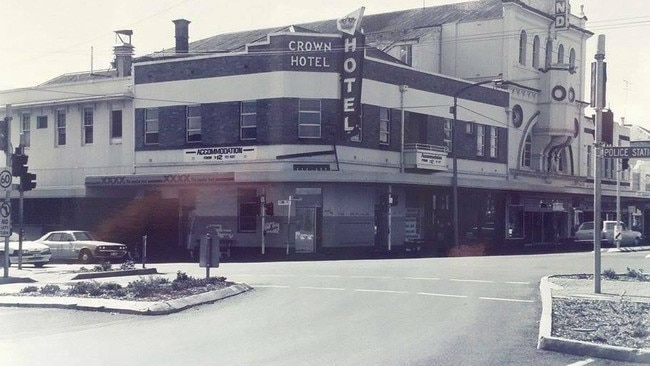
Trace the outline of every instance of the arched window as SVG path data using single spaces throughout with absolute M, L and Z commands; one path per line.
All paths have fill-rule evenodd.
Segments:
M 546 43 L 545 54 L 545 68 L 550 68 L 551 66 L 552 61 L 553 43 L 551 39 L 549 38 Z
M 560 64 L 564 63 L 564 48 L 562 44 L 560 44 L 558 48 L 558 53 L 557 62 Z
M 575 68 L 575 63 L 576 53 L 574 48 L 571 48 L 570 50 L 569 59 L 569 63 L 571 70 L 574 70 Z
M 531 160 L 532 144 L 532 140 L 530 134 L 527 136 L 525 141 L 521 159 L 521 165 L 527 167 L 531 167 Z
M 539 36 L 536 35 L 534 38 L 533 45 L 532 65 L 535 69 L 539 68 L 540 45 L 540 41 Z
M 526 65 L 526 61 L 527 41 L 527 34 L 525 30 L 522 30 L 520 34 L 519 47 L 519 63 L 522 65 Z

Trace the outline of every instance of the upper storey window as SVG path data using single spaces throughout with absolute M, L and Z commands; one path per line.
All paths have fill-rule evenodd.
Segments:
M 187 133 L 186 140 L 189 143 L 201 142 L 202 138 L 201 110 L 201 105 L 191 105 L 186 107 L 186 129 Z
M 564 47 L 561 43 L 558 48 L 558 55 L 557 60 L 558 64 L 560 64 L 564 63 Z
M 545 65 L 544 65 L 547 69 L 551 67 L 553 50 L 553 43 L 551 39 L 549 38 L 546 43 L 545 54 Z
M 321 138 L 321 101 L 318 99 L 299 99 L 299 115 L 298 138 Z
M 241 102 L 240 109 L 240 140 L 255 140 L 257 137 L 257 105 L 256 101 L 245 101 Z
M 539 36 L 535 36 L 534 38 L 533 45 L 532 66 L 537 69 L 538 67 L 539 69 L 540 46 L 540 41 Z
M 398 49 L 399 49 L 399 59 L 403 62 L 408 65 L 412 65 L 412 45 L 408 44 L 404 45 L 400 45 Z
M 158 144 L 159 142 L 159 131 L 158 108 L 149 108 L 145 110 L 145 145 Z
M 527 34 L 525 30 L 522 30 L 520 34 L 519 45 L 519 63 L 522 65 L 526 65 L 527 42 Z

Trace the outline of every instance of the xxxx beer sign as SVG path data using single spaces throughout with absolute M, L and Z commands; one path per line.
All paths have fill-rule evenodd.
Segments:
M 343 128 L 345 135 L 351 139 L 359 139 L 361 132 L 361 106 L 362 74 L 362 67 L 364 55 L 364 47 L 365 37 L 359 30 L 365 7 L 361 7 L 360 9 L 342 18 L 337 21 L 337 29 L 343 33 L 343 62 L 341 74 L 341 91 L 343 123 Z

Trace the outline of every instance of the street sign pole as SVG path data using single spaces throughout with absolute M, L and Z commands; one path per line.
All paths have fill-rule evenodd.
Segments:
M 5 151 L 6 161 L 6 166 L 11 167 L 11 158 L 10 133 L 11 109 L 11 105 L 7 104 L 5 109 L 6 129 L 7 136 L 6 141 Z M 6 236 L 4 243 L 4 264 L 3 277 L 8 279 L 9 275 L 9 236 Z M 11 183 L 6 190 L 5 197 L 5 202 L 10 204 L 11 194 Z
M 594 292 L 598 294 L 601 293 L 601 241 L 602 237 L 601 206 L 601 181 L 602 159 L 603 148 L 602 143 L 602 112 L 605 105 L 605 74 L 604 70 L 605 48 L 605 35 L 598 35 L 598 43 L 597 52 L 595 56 L 596 61 L 595 76 L 595 85 L 594 89 L 596 93 L 594 100 L 596 113 L 595 126 L 596 131 L 595 142 L 594 187 L 594 287 Z

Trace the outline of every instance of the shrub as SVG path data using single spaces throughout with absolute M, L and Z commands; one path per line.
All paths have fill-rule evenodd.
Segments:
M 648 277 L 644 274 L 643 269 L 635 270 L 628 267 L 627 268 L 627 273 L 626 275 L 631 278 L 636 279 L 640 281 L 648 281 Z
M 42 294 L 53 295 L 60 291 L 60 287 L 58 285 L 52 284 L 47 284 L 40 289 L 40 291 Z
M 607 279 L 608 279 L 612 280 L 617 278 L 617 276 L 616 272 L 612 269 L 607 269 L 603 272 L 603 276 Z
M 100 285 L 95 281 L 82 281 L 76 283 L 71 286 L 68 292 L 73 295 L 86 295 L 97 296 L 101 294 Z
M 128 291 L 132 293 L 136 297 L 148 297 L 159 294 L 166 294 L 170 292 L 169 286 L 165 286 L 169 284 L 169 280 L 165 278 L 159 277 L 150 277 L 146 279 L 143 278 L 130 282 L 127 286 Z
M 29 286 L 22 288 L 20 291 L 20 293 L 33 293 L 38 292 L 38 287 L 36 286 Z
M 101 267 L 103 271 L 110 271 L 112 269 L 112 265 L 109 261 L 105 261 L 101 263 Z
M 120 269 L 123 270 L 131 270 L 135 269 L 135 265 L 134 261 L 130 260 L 128 260 L 121 264 Z

